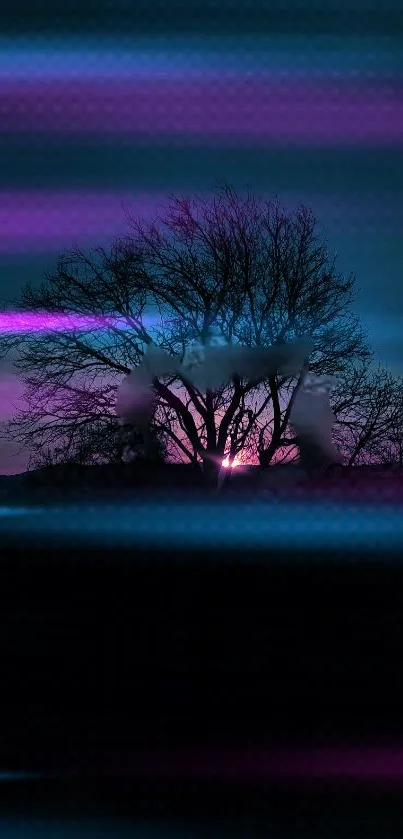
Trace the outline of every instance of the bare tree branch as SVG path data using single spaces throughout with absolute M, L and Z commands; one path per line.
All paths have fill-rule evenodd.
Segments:
M 224 183 L 213 199 L 172 197 L 164 211 L 151 224 L 128 215 L 128 231 L 107 250 L 98 248 L 88 254 L 76 247 L 59 258 L 55 268 L 36 289 L 28 284 L 14 307 L 20 314 L 35 313 L 43 319 L 37 330 L 5 334 L 0 340 L 0 357 L 11 351 L 18 354 L 15 366 L 25 385 L 25 405 L 8 426 L 7 433 L 33 448 L 65 445 L 66 457 L 78 444 L 80 430 L 93 427 L 95 437 L 104 427 L 108 441 L 117 431 L 114 403 L 116 389 L 122 378 L 141 363 L 145 347 L 153 341 L 169 353 L 183 356 L 191 341 L 204 339 L 212 327 L 219 328 L 229 343 L 264 349 L 311 333 L 315 343 L 308 368 L 318 375 L 336 374 L 344 385 L 335 396 L 338 431 L 345 433 L 345 444 L 354 463 L 392 428 L 392 419 L 385 420 L 387 388 L 379 412 L 375 396 L 366 394 L 371 353 L 358 319 L 351 312 L 355 278 L 339 273 L 311 211 L 302 205 L 291 215 L 277 201 L 263 202 L 249 194 L 241 196 Z M 290 408 L 299 376 L 265 376 L 254 382 L 234 376 L 224 387 L 202 394 L 183 377 L 160 377 L 154 384 L 157 399 L 153 422 L 156 430 L 183 456 L 217 468 L 229 446 L 233 455 L 245 451 L 266 466 L 293 449 L 296 440 L 288 431 Z M 95 457 L 96 444 L 87 447 L 88 458 Z M 56 326 L 58 316 L 68 319 L 63 329 Z M 93 325 L 83 323 L 90 316 Z M 158 313 L 152 321 L 150 311 Z

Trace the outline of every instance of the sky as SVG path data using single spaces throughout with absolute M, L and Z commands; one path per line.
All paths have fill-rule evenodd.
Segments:
M 84 248 L 107 243 L 126 230 L 125 206 L 137 215 L 151 216 L 171 194 L 212 193 L 217 180 L 227 181 L 240 190 L 248 187 L 264 200 L 278 196 L 290 210 L 301 201 L 312 208 L 342 271 L 355 273 L 357 298 L 354 308 L 366 329 L 377 360 L 403 375 L 403 339 L 400 327 L 403 305 L 402 259 L 403 155 L 403 7 L 400 1 L 340 0 L 283 3 L 278 0 L 241 0 L 219 3 L 178 0 L 151 3 L 146 0 L 99 0 L 96 15 L 87 0 L 70 0 L 58 7 L 36 0 L 16 1 L 0 9 L 0 312 L 28 281 L 38 285 L 59 254 L 76 242 Z M 0 421 L 8 420 L 22 389 L 9 361 L 0 363 Z M 25 470 L 28 453 L 18 454 L 11 441 L 0 441 L 0 474 Z

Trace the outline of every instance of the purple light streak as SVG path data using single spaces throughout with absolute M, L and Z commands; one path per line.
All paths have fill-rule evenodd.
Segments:
M 110 239 L 125 233 L 127 226 L 125 214 L 125 208 L 129 209 L 133 215 L 140 215 L 145 219 L 153 216 L 161 205 L 166 203 L 166 196 L 149 194 L 99 191 L 90 192 L 76 191 L 29 190 L 25 192 L 7 191 L 0 192 L 0 253 L 19 252 L 45 252 L 67 248 L 71 248 L 73 242 L 88 244 L 89 239 L 99 246 L 103 237 Z
M 72 314 L 65 314 L 22 312 L 0 312 L 0 333 L 46 332 L 51 331 L 85 330 L 106 329 L 109 325 L 120 329 L 128 328 L 124 318 L 101 316 L 83 316 Z M 142 322 L 151 326 L 155 318 L 142 316 Z
M 177 80 L 163 79 L 73 81 L 69 80 L 23 83 L 17 80 L 4 82 L 0 94 L 0 118 L 7 132 L 95 133 L 103 135 L 182 136 L 188 142 L 193 139 L 243 143 L 287 142 L 301 144 L 327 144 L 393 145 L 401 143 L 403 136 L 403 98 L 401 89 L 384 84 L 357 84 L 353 90 L 351 82 L 333 82 L 326 79 L 303 83 L 256 78 L 206 81 L 203 77 Z
M 251 751 L 194 750 L 147 753 L 136 762 L 132 757 L 126 761 L 122 755 L 108 759 L 111 775 L 128 774 L 134 777 L 163 778 L 184 778 L 210 781 L 215 780 L 254 783 L 277 780 L 311 782 L 318 780 L 367 784 L 403 785 L 403 750 L 398 748 L 368 747 L 349 747 L 340 746 L 309 749 L 277 749 L 269 751 Z
M 18 253 L 29 252 L 52 253 L 71 249 L 73 242 L 84 248 L 104 244 L 108 247 L 112 239 L 130 232 L 125 210 L 129 210 L 132 216 L 148 221 L 154 218 L 158 211 L 164 211 L 168 202 L 166 193 L 157 193 L 69 190 L 34 190 L 20 191 L 2 190 L 0 194 L 0 253 Z M 347 202 L 341 195 L 333 194 L 330 198 L 318 193 L 311 193 L 309 203 L 318 219 L 327 219 L 327 224 L 339 224 L 342 217 L 348 229 L 352 230 L 356 224 L 379 224 L 377 209 L 370 194 L 361 193 Z M 389 232 L 396 230 L 399 222 L 394 206 L 389 206 L 386 200 L 383 210 L 383 220 Z M 286 205 L 290 210 L 303 200 L 303 196 L 287 191 Z M 210 198 L 207 191 L 203 197 Z

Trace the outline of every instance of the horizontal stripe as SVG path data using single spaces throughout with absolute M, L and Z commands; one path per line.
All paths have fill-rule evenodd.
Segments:
M 260 34 L 265 31 L 271 34 L 291 34 L 332 33 L 361 35 L 368 33 L 389 35 L 393 37 L 403 30 L 401 3 L 397 0 L 388 0 L 387 4 L 342 0 L 312 0 L 308 3 L 286 3 L 282 0 L 236 0 L 223 0 L 218 4 L 213 0 L 206 0 L 202 3 L 189 0 L 153 0 L 119 0 L 95 5 L 84 0 L 71 0 L 67 3 L 51 4 L 45 0 L 25 0 L 24 4 L 6 3 L 0 5 L 0 32 L 20 34 L 23 25 L 25 32 L 52 35 L 63 29 L 65 33 L 112 33 L 125 36 L 130 32 L 137 37 L 139 33 L 159 33 L 165 37 L 178 34 L 191 35 L 197 30 L 199 34 L 218 34 L 225 37 L 229 34 Z
M 168 38 L 119 38 L 119 43 L 114 39 L 105 37 L 91 38 L 0 38 L 0 82 L 17 79 L 30 81 L 34 80 L 112 78 L 118 81 L 127 78 L 188 78 L 202 74 L 206 78 L 229 76 L 234 79 L 251 74 L 262 77 L 269 73 L 271 79 L 301 76 L 307 79 L 319 77 L 349 78 L 353 81 L 359 78 L 375 81 L 403 75 L 403 64 L 400 39 L 314 37 L 309 38 L 291 37 L 286 38 L 276 37 L 201 38 L 197 37 L 179 38 L 174 36 Z
M 168 205 L 168 195 L 163 193 L 122 191 L 50 190 L 4 191 L 0 192 L 0 253 L 21 253 L 30 249 L 31 255 L 36 252 L 50 253 L 62 249 L 70 249 L 75 241 L 79 246 L 102 245 L 108 247 L 112 239 L 130 232 L 128 212 L 134 217 L 149 220 Z M 353 225 L 358 226 L 362 236 L 365 231 L 371 232 L 375 222 L 378 231 L 389 237 L 398 229 L 400 219 L 393 199 L 382 204 L 382 216 L 378 217 L 379 207 L 373 201 L 370 193 L 361 195 L 347 201 L 340 194 L 332 197 L 310 193 L 309 204 L 318 218 L 319 226 L 326 223 L 326 234 L 331 227 L 339 228 L 341 218 L 351 235 L 357 235 Z M 287 192 L 282 198 L 288 210 L 293 211 L 299 202 L 307 203 L 300 194 Z M 204 197 L 209 198 L 209 192 L 204 192 Z M 273 194 L 266 197 L 272 200 Z
M 123 756 L 122 752 L 109 755 L 107 774 L 117 777 L 121 776 L 175 779 L 196 778 L 200 780 L 227 780 L 247 782 L 255 782 L 278 779 L 292 779 L 309 782 L 315 779 L 363 782 L 389 782 L 403 784 L 403 749 L 377 746 L 347 746 L 339 745 L 330 747 L 302 748 L 244 749 L 203 749 L 147 750 L 139 759 L 132 755 Z
M 167 143 L 159 133 L 142 142 L 136 137 L 103 138 L 92 135 L 50 135 L 14 133 L 0 138 L 0 190 L 15 189 L 90 189 L 147 191 L 186 192 L 203 191 L 214 184 L 216 178 L 225 178 L 235 185 L 249 185 L 258 195 L 263 192 L 273 195 L 286 189 L 303 194 L 308 205 L 311 193 L 338 194 L 348 201 L 358 192 L 370 204 L 375 194 L 383 207 L 387 201 L 401 201 L 399 194 L 403 189 L 403 147 L 359 148 L 307 146 L 299 149 L 296 156 L 294 148 L 280 143 L 256 146 L 251 143 L 239 147 L 222 143 L 207 147 L 196 143 L 186 146 L 179 138 Z
M 238 143 L 253 141 L 259 143 L 282 140 L 297 144 L 321 143 L 331 145 L 358 143 L 364 145 L 401 144 L 403 137 L 403 91 L 380 85 L 352 88 L 347 84 L 272 84 L 259 80 L 229 84 L 223 82 L 212 84 L 202 79 L 177 83 L 166 79 L 159 81 L 124 81 L 118 85 L 112 82 L 50 82 L 45 85 L 35 82 L 28 84 L 17 81 L 2 85 L 0 93 L 0 121 L 3 133 L 40 131 L 52 133 L 83 133 L 151 135 L 157 132 L 166 135 L 186 137 L 189 142 L 191 138 Z
M 224 500 L 219 503 L 179 501 L 136 501 L 133 516 L 133 503 L 119 502 L 94 506 L 64 503 L 59 505 L 19 508 L 18 518 L 13 513 L 13 507 L 1 506 L 0 536 L 22 541 L 29 535 L 32 546 L 38 538 L 43 548 L 55 542 L 71 547 L 133 548 L 133 558 L 136 548 L 164 550 L 168 548 L 188 551 L 188 561 L 192 563 L 192 552 L 202 544 L 207 556 L 209 551 L 225 550 L 232 551 L 266 550 L 268 562 L 281 561 L 281 553 L 273 553 L 286 549 L 297 550 L 300 558 L 303 550 L 320 550 L 312 553 L 312 561 L 322 562 L 320 549 L 345 550 L 345 562 L 354 562 L 357 551 L 363 548 L 368 550 L 367 560 L 379 562 L 380 558 L 374 551 L 382 552 L 382 560 L 386 563 L 391 551 L 401 547 L 403 536 L 403 520 L 399 504 L 381 506 L 379 496 L 371 503 L 347 503 L 340 493 L 340 501 L 317 503 L 285 503 L 255 495 L 250 502 L 241 501 L 234 505 Z

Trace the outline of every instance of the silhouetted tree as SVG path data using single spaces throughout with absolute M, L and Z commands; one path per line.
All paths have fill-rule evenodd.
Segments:
M 399 411 L 396 415 L 388 431 L 387 438 L 380 441 L 379 448 L 377 452 L 377 456 L 381 464 L 387 467 L 393 467 L 399 470 L 403 470 L 403 418 L 402 403 Z
M 147 459 L 150 463 L 166 463 L 167 455 L 165 445 L 160 433 L 151 428 L 151 436 L 153 443 L 153 449 L 147 457 L 144 452 L 141 434 L 135 429 L 130 429 L 117 434 L 114 421 L 108 424 L 97 421 L 87 426 L 77 425 L 76 429 L 71 429 L 69 437 L 64 441 L 60 442 L 60 436 L 56 432 L 51 438 L 45 427 L 38 429 L 38 433 L 31 440 L 31 453 L 29 461 L 29 468 L 38 468 L 44 466 L 54 466 L 64 464 L 74 464 L 78 466 L 116 464 L 135 462 Z M 43 446 L 42 437 L 53 442 L 52 446 Z
M 401 378 L 393 375 L 379 364 L 375 369 L 369 359 L 356 359 L 351 362 L 338 376 L 330 398 L 331 407 L 335 415 L 335 422 L 333 432 L 333 440 L 341 454 L 345 465 L 352 466 L 373 463 L 398 463 L 399 435 L 403 428 L 403 424 L 399 425 L 399 417 L 402 417 L 403 397 L 403 383 Z M 299 459 L 296 435 L 291 435 L 282 439 L 282 447 L 275 460 L 280 461 L 294 462 Z M 258 420 L 254 429 L 258 449 L 259 448 L 262 430 Z M 294 399 L 297 388 L 292 395 Z
M 13 304 L 21 312 L 43 312 L 43 327 L 35 333 L 24 332 L 2 338 L 3 353 L 12 347 L 18 350 L 17 372 L 22 375 L 26 390 L 26 402 L 7 429 L 25 445 L 45 447 L 64 440 L 66 457 L 83 428 L 92 429 L 101 442 L 102 453 L 115 457 L 116 419 L 113 412 L 116 386 L 141 359 L 147 344 L 152 340 L 169 352 L 183 355 L 191 340 L 204 340 L 213 326 L 229 341 L 260 347 L 288 341 L 307 333 L 313 335 L 316 346 L 308 364 L 313 373 L 342 375 L 355 361 L 372 357 L 358 318 L 349 311 L 353 296 L 354 277 L 339 274 L 311 211 L 302 205 L 292 214 L 283 209 L 278 201 L 262 202 L 249 195 L 241 196 L 224 184 L 213 199 L 172 198 L 163 213 L 149 224 L 128 215 L 129 233 L 115 242 L 109 251 L 99 248 L 86 254 L 77 247 L 60 257 L 54 270 L 39 287 L 25 286 L 21 300 Z M 222 389 L 202 393 L 177 377 L 162 377 L 155 384 L 158 399 L 153 424 L 166 444 L 169 458 L 203 462 L 205 470 L 215 476 L 225 453 L 233 457 L 244 449 L 266 466 L 292 446 L 288 429 L 290 403 L 299 378 L 276 375 L 251 383 L 234 376 Z M 49 320 L 49 314 L 69 317 L 62 329 Z M 77 319 L 93 319 L 86 325 Z
M 334 397 L 336 418 L 335 435 L 340 450 L 345 452 L 346 463 L 350 466 L 371 463 L 383 463 L 387 461 L 386 452 L 391 453 L 391 444 L 394 437 L 398 441 L 399 420 L 402 416 L 403 394 L 403 382 L 401 377 L 394 376 L 379 364 L 374 370 L 367 361 L 355 363 L 349 373 L 341 377 Z

